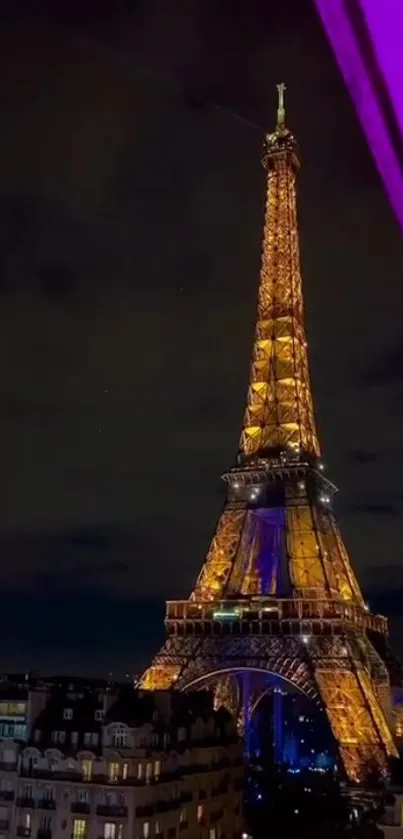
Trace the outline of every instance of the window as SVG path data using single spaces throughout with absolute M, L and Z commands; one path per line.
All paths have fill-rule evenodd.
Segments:
M 77 801 L 81 803 L 88 803 L 89 798 L 88 791 L 87 789 L 78 789 L 77 792 Z
M 59 766 L 59 759 L 55 757 L 51 757 L 50 759 L 49 757 L 49 766 L 51 771 L 57 771 Z
M 101 709 L 97 709 L 95 712 L 95 721 L 102 721 L 104 716 L 104 711 Z
M 177 732 L 178 740 L 179 742 L 184 741 L 186 738 L 186 729 L 183 727 L 182 727 L 178 729 L 178 734 Z
M 84 743 L 85 745 L 89 745 L 91 744 L 92 734 L 91 732 L 86 732 L 84 735 Z
M 23 798 L 27 800 L 32 800 L 33 795 L 32 794 L 32 785 L 30 784 L 25 784 L 23 790 Z
M 52 734 L 52 738 L 53 742 L 58 743 L 64 743 L 66 736 L 66 732 L 64 731 L 53 731 Z
M 144 822 L 143 825 L 143 835 L 144 839 L 149 839 L 150 833 L 150 823 L 148 822 Z
M 73 834 L 72 832 L 73 839 L 85 839 L 87 827 L 86 821 L 82 819 L 74 819 L 73 824 Z
M 155 822 L 155 835 L 158 836 L 162 834 L 161 824 L 157 819 Z
M 149 762 L 149 763 L 146 764 L 146 780 L 147 782 L 151 780 L 153 768 L 153 764 Z
M 9 716 L 16 717 L 21 716 L 25 716 L 26 710 L 26 704 L 23 702 L 0 702 L 0 717 Z
M 0 737 L 10 739 L 26 741 L 27 728 L 25 724 L 11 722 L 7 723 L 0 723 Z
M 93 746 L 94 746 L 98 745 L 99 741 L 99 734 L 95 732 L 92 733 L 91 741 Z
M 27 812 L 27 813 L 22 814 L 21 820 L 22 822 L 22 826 L 28 830 L 32 829 L 31 828 L 32 821 L 31 817 L 31 813 Z
M 141 763 L 139 763 L 137 767 L 137 779 L 140 780 L 142 779 L 143 775 L 143 764 Z
M 72 745 L 74 745 L 78 743 L 78 732 L 74 731 L 72 732 L 71 733 L 71 741 Z
M 72 720 L 73 718 L 73 709 L 71 708 L 65 708 L 63 711 L 63 719 L 68 720 Z
M 83 759 L 81 762 L 81 767 L 84 781 L 91 781 L 93 773 L 93 763 L 92 759 Z
M 118 825 L 114 823 L 105 823 L 104 828 L 104 839 L 121 839 L 123 825 L 120 824 Z
M 116 748 L 121 748 L 126 747 L 127 743 L 127 729 L 122 726 L 115 729 L 112 734 L 113 744 Z
M 52 822 L 51 816 L 47 815 L 42 815 L 40 819 L 40 829 L 45 830 L 50 830 L 51 828 L 51 820 Z
M 156 760 L 154 764 L 154 778 L 157 779 L 160 777 L 161 771 L 161 762 L 160 760 Z
M 203 821 L 204 813 L 204 809 L 203 805 L 199 804 L 197 808 L 197 820 L 199 824 Z
M 125 762 L 122 767 L 122 780 L 127 780 L 128 774 L 128 764 L 129 763 Z
M 216 829 L 215 827 L 211 827 L 209 831 L 209 839 L 216 839 Z
M 3 791 L 13 791 L 14 787 L 13 782 L 9 779 L 1 778 L 0 781 L 0 790 Z
M 41 736 L 41 730 L 39 729 L 35 729 L 34 734 L 34 738 L 35 742 L 38 742 L 40 740 Z
M 180 811 L 179 818 L 179 822 L 181 823 L 186 822 L 187 818 L 187 812 L 185 808 L 182 808 Z
M 54 798 L 54 792 L 52 787 L 50 786 L 45 786 L 43 792 L 43 798 L 47 801 L 52 801 Z
M 115 783 L 119 781 L 120 773 L 120 767 L 119 763 L 115 762 L 110 762 L 108 765 L 108 781 L 111 782 Z

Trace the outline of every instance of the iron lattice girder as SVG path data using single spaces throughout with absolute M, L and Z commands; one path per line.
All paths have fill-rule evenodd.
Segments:
M 355 629 L 359 631 L 370 630 L 383 633 L 387 633 L 387 622 L 384 616 L 371 614 L 367 609 L 357 604 L 335 599 L 312 597 L 303 597 L 281 598 L 257 596 L 210 601 L 184 600 L 167 602 L 165 623 L 169 634 L 198 634 L 267 635 L 284 634 L 291 635 L 331 633 L 337 635 L 345 635 L 348 630 Z
M 388 684 L 387 672 L 365 636 L 352 632 L 342 637 L 312 637 L 308 639 L 285 637 L 252 636 L 235 638 L 227 637 L 169 637 L 164 646 L 143 678 L 142 687 L 146 689 L 157 689 L 169 686 L 184 690 L 220 681 L 224 675 L 248 671 L 280 677 L 324 708 L 326 713 L 346 771 L 351 779 L 360 780 L 365 773 L 369 761 L 384 767 L 387 755 L 396 754 L 392 738 L 380 702 L 380 694 L 377 689 Z
M 265 164 L 268 170 L 267 191 L 256 331 L 244 422 L 240 444 L 240 452 L 247 457 L 279 447 L 292 447 L 296 451 L 303 450 L 317 457 L 320 451 L 315 425 L 311 392 L 304 321 L 296 207 L 295 177 L 296 173 L 296 147 L 289 149 L 284 146 L 266 155 Z M 291 135 L 287 132 L 289 140 L 293 142 Z
M 322 474 L 311 393 L 300 267 L 295 182 L 299 164 L 296 141 L 284 122 L 283 99 L 275 132 L 266 137 L 263 163 L 268 175 L 257 319 L 248 392 L 237 467 L 225 474 L 229 494 L 202 568 L 189 601 L 167 603 L 168 640 L 140 681 L 145 689 L 185 688 L 225 677 L 226 673 L 248 670 L 279 676 L 324 706 L 347 774 L 352 779 L 362 778 L 370 761 L 383 768 L 387 755 L 396 754 L 388 723 L 390 712 L 390 688 L 387 670 L 366 636 L 366 632 L 386 633 L 386 620 L 368 613 L 330 504 L 335 488 Z M 230 628 L 221 631 L 213 612 L 236 607 L 241 613 Z M 246 612 L 274 609 L 251 618 Z M 221 691 L 232 702 L 228 683 Z

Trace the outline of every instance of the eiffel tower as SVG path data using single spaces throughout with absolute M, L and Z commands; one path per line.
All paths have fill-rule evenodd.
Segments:
M 222 476 L 227 486 L 227 497 L 200 574 L 188 601 L 168 601 L 166 612 L 167 640 L 139 681 L 142 689 L 191 689 L 209 687 L 215 690 L 216 701 L 237 709 L 243 727 L 266 692 L 281 682 L 311 698 L 327 715 L 342 765 L 349 780 L 362 781 L 370 765 L 385 772 L 388 757 L 396 755 L 393 737 L 391 692 L 388 670 L 370 639 L 387 634 L 387 619 L 369 612 L 352 567 L 331 506 L 336 487 L 325 475 L 315 423 L 309 373 L 300 266 L 295 186 L 299 163 L 297 142 L 285 123 L 284 84 L 278 87 L 277 125 L 274 133 L 266 135 L 262 160 L 267 176 L 267 187 L 257 319 L 246 408 L 236 465 Z

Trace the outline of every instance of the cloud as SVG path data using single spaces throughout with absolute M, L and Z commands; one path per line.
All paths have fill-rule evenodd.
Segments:
M 348 513 L 385 517 L 393 518 L 400 515 L 400 507 L 396 504 L 379 502 L 357 503 L 352 502 L 343 506 L 343 510 Z
M 370 450 L 364 449 L 353 449 L 347 451 L 345 456 L 347 460 L 356 464 L 360 465 L 364 465 L 373 463 L 379 459 L 379 452 L 375 452 Z

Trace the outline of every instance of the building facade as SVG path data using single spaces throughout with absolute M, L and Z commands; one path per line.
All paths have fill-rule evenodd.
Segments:
M 225 709 L 214 710 L 211 697 L 208 693 L 142 692 L 129 687 L 94 688 L 73 683 L 69 684 L 43 685 L 27 688 L 25 695 L 9 686 L 5 700 L 11 713 L 31 719 L 25 730 L 25 737 L 4 737 L 0 742 L 0 839 L 19 837 L 39 839 L 155 839 L 242 839 L 243 752 L 233 722 Z

